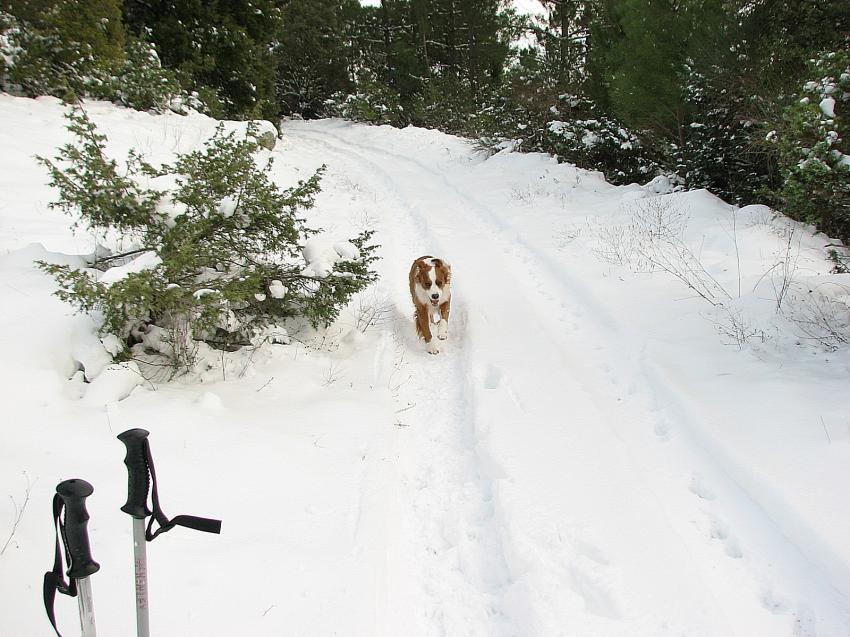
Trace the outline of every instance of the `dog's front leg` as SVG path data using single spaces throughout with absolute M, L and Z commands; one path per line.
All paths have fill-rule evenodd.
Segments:
M 438 328 L 438 338 L 445 341 L 448 337 L 448 322 L 450 307 L 450 301 L 446 301 L 440 308 L 440 320 Z
M 416 318 L 419 334 L 426 342 L 428 353 L 433 354 L 439 353 L 439 349 L 435 341 L 433 340 L 430 328 L 430 317 L 427 309 L 423 306 L 417 307 Z

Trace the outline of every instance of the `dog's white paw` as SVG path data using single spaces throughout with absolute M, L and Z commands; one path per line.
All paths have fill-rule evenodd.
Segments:
M 432 340 L 432 341 L 428 343 L 428 345 L 427 350 L 429 354 L 438 354 L 440 350 L 436 343 Z
M 441 340 L 445 340 L 448 338 L 448 334 L 447 332 L 445 333 L 440 333 L 438 334 L 438 338 Z

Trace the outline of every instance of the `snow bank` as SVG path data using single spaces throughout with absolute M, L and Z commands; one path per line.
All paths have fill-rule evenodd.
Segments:
M 327 236 L 317 236 L 307 240 L 303 249 L 303 256 L 308 265 L 302 272 L 302 276 L 325 278 L 333 272 L 335 264 L 344 260 L 356 260 L 360 258 L 359 249 L 349 241 L 335 241 Z

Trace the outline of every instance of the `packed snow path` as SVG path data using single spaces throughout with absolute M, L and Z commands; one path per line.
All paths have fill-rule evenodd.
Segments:
M 343 125 L 289 124 L 284 131 L 294 147 L 312 150 L 328 164 L 329 179 L 344 174 L 358 193 L 367 192 L 375 225 L 384 244 L 381 278 L 402 318 L 410 314 L 405 277 L 409 262 L 425 253 L 447 258 L 453 265 L 453 304 L 449 339 L 439 356 L 429 357 L 404 320 L 398 325 L 409 379 L 398 389 L 399 423 L 394 544 L 388 557 L 386 634 L 447 635 L 815 635 L 818 624 L 839 635 L 849 630 L 847 603 L 765 514 L 672 417 L 649 376 L 641 342 L 582 279 L 524 238 L 521 219 L 511 220 L 510 201 L 488 201 L 482 157 L 447 146 L 442 162 L 418 159 L 415 139 L 402 146 L 384 130 Z M 577 189 L 574 205 L 580 207 L 587 193 Z M 592 190 L 614 190 L 594 180 Z M 594 206 L 607 204 L 595 191 Z

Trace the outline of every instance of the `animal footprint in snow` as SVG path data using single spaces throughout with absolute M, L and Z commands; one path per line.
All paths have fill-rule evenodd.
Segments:
M 719 540 L 723 543 L 725 555 L 738 560 L 744 556 L 737 539 L 731 535 L 726 524 L 718 520 L 714 520 L 712 524 L 711 535 L 712 538 Z
M 707 485 L 704 479 L 701 475 L 695 473 L 692 477 L 689 490 L 700 498 L 706 500 L 714 500 L 716 496 Z

